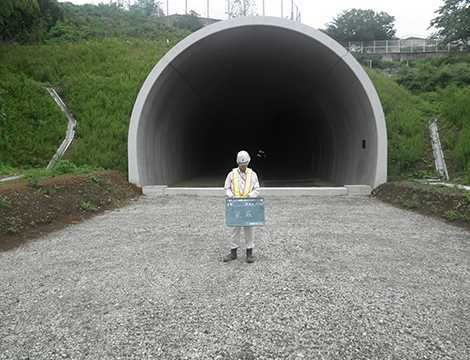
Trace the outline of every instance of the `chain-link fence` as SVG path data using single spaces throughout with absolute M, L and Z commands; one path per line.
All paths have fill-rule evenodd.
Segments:
M 340 44 L 347 49 L 350 53 L 359 54 L 390 53 L 405 53 L 428 52 L 435 52 L 468 51 L 469 47 L 468 45 L 456 44 L 449 44 L 443 45 L 440 40 L 430 39 L 405 39 L 401 40 L 391 40 L 369 41 L 354 41 Z
M 161 0 L 160 2 L 162 9 L 166 15 L 181 14 L 188 14 L 193 10 L 202 17 L 214 19 L 223 20 L 233 17 L 244 16 L 270 16 L 286 18 L 301 22 L 301 13 L 299 8 L 293 0 Z

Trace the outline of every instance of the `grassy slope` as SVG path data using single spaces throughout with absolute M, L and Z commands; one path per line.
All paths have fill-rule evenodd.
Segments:
M 7 162 L 16 167 L 25 164 L 32 166 L 39 165 L 43 166 L 55 153 L 65 136 L 68 121 L 65 115 L 55 103 L 43 84 L 20 74 L 0 70 L 0 163 Z
M 37 84 L 54 87 L 63 99 L 78 122 L 77 131 L 77 138 L 71 151 L 67 156 L 70 160 L 78 165 L 87 164 L 117 170 L 124 174 L 127 170 L 127 136 L 129 121 L 134 103 L 141 86 L 151 70 L 160 59 L 174 44 L 162 40 L 156 41 L 142 41 L 134 40 L 130 42 L 116 39 L 106 39 L 94 41 L 75 43 L 66 43 L 62 45 L 22 46 L 3 47 L 0 56 L 0 61 L 10 74 L 22 73 L 28 79 L 33 79 Z M 44 165 L 50 158 L 48 153 L 39 165 Z M 44 142 L 44 138 L 37 136 L 35 142 Z M 27 160 L 17 165 L 32 165 Z M 12 132 L 12 137 L 25 135 Z M 53 145 L 58 147 L 56 140 Z

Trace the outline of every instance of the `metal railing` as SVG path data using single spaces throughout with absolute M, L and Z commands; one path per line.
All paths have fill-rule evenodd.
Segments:
M 389 40 L 367 41 L 356 41 L 341 43 L 342 46 L 351 53 L 358 54 L 392 53 L 405 53 L 428 52 L 434 52 L 469 51 L 469 45 L 455 44 L 451 44 L 443 45 L 440 40 L 430 39 L 404 39 L 402 40 Z

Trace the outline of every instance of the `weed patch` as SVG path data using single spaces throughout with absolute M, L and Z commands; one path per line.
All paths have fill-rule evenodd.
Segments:
M 21 228 L 22 222 L 22 221 L 21 217 L 17 216 L 12 216 L 7 219 L 7 224 L 5 227 L 5 234 L 11 233 L 14 234 L 18 233 Z
M 80 207 L 82 210 L 94 212 L 98 210 L 98 207 L 89 202 L 81 202 L 80 205 Z
M 0 183 L 0 251 L 8 250 L 19 245 L 24 242 L 89 218 L 101 212 L 125 205 L 133 198 L 137 197 L 140 192 L 138 188 L 131 184 L 116 172 L 98 172 L 100 173 L 66 175 L 47 178 L 41 178 L 42 184 L 40 188 L 31 187 L 26 180 L 18 180 L 6 183 Z M 108 191 L 113 188 L 113 192 Z
M 430 185 L 407 181 L 385 183 L 374 190 L 373 196 L 383 201 L 402 208 L 426 215 L 466 228 L 470 230 L 470 194 L 464 190 L 435 185 Z

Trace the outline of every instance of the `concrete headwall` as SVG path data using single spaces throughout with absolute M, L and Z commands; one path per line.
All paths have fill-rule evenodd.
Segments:
M 214 170 L 226 172 L 235 164 L 236 153 L 242 149 L 249 151 L 253 159 L 250 165 L 258 171 L 298 172 L 305 173 L 339 184 L 365 184 L 374 188 L 387 180 L 387 140 L 385 120 L 378 96 L 368 76 L 353 56 L 328 36 L 310 27 L 290 20 L 267 17 L 243 17 L 219 22 L 201 29 L 182 41 L 166 54 L 150 73 L 139 94 L 133 110 L 129 132 L 129 180 L 140 186 L 151 185 L 167 185 Z M 267 158 L 257 163 L 256 153 L 262 148 Z

